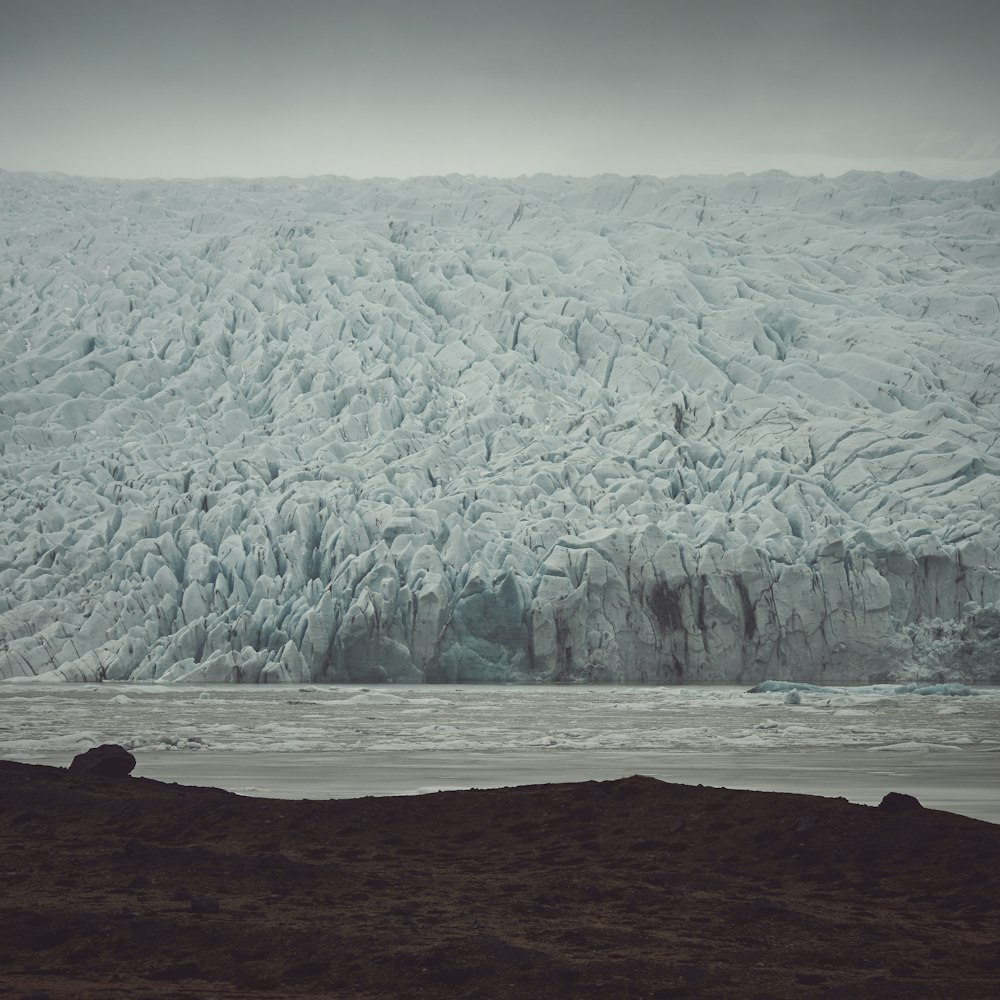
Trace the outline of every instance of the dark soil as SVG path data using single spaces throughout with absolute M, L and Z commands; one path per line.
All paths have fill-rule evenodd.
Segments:
M 1000 826 L 906 804 L 883 809 L 806 796 L 672 785 L 648 778 L 327 802 L 248 799 L 218 790 L 164 784 L 141 778 L 107 778 L 0 761 L 0 996 L 19 998 L 206 998 L 211 997 L 546 998 L 840 998 L 992 1000 L 1000 996 Z

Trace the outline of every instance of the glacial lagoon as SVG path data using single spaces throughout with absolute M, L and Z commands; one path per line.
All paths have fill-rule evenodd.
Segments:
M 606 779 L 642 772 L 667 781 L 845 797 L 874 805 L 890 790 L 913 794 L 925 805 L 1000 823 L 1000 688 L 980 688 L 972 695 L 921 694 L 893 685 L 753 694 L 736 687 L 480 686 L 212 686 L 114 684 L 76 685 L 37 682 L 0 684 L 0 757 L 65 766 L 77 752 L 104 742 L 120 742 L 137 756 L 137 776 L 225 788 L 241 794 L 285 798 L 333 798 L 424 793 L 447 789 Z

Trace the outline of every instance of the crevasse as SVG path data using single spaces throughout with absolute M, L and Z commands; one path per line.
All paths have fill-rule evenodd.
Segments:
M 756 682 L 766 677 L 837 683 L 924 679 L 996 680 L 1000 654 L 1000 303 L 1000 176 L 966 183 L 857 172 L 836 179 L 796 177 L 523 179 L 108 181 L 0 172 L 0 677 L 214 681 L 475 681 Z

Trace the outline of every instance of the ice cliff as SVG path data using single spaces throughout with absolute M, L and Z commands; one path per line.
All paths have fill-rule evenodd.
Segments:
M 770 174 L 707 179 L 591 178 L 122 182 L 0 172 L 0 677 L 169 680 L 756 682 L 767 676 L 840 683 L 918 676 L 1000 680 L 1000 176 L 964 183 L 862 173 L 827 179 Z

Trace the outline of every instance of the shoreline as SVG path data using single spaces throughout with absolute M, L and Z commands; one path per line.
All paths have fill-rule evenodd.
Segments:
M 765 792 L 785 792 L 831 798 L 842 797 L 861 805 L 875 805 L 891 790 L 913 794 L 925 806 L 1000 825 L 1000 801 L 995 792 L 1000 775 L 1000 754 L 979 747 L 947 752 L 910 747 L 878 752 L 867 749 L 776 750 L 755 748 L 738 751 L 588 750 L 556 748 L 472 752 L 464 750 L 350 751 L 132 750 L 138 763 L 132 776 L 190 785 L 217 787 L 244 796 L 274 799 L 353 799 L 369 796 L 403 796 L 450 790 L 514 787 L 535 784 L 614 780 L 638 773 L 672 783 Z M 65 763 L 66 753 L 3 754 L 6 759 L 58 767 Z

